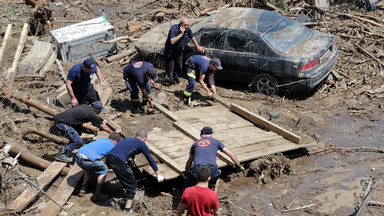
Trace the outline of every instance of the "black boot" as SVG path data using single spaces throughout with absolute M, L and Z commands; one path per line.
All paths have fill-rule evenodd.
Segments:
M 73 162 L 73 154 L 70 152 L 64 147 L 62 147 L 59 151 L 59 152 L 53 155 L 52 156 L 58 161 L 68 163 Z

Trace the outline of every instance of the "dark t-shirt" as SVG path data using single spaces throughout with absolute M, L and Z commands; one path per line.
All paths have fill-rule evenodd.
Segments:
M 222 151 L 225 146 L 222 142 L 218 140 L 211 137 L 204 137 L 199 140 L 196 141 L 192 146 L 190 150 L 190 155 L 194 155 L 194 166 L 201 164 L 209 164 L 217 166 L 216 162 L 216 158 L 217 150 L 218 150 Z
M 83 105 L 79 105 L 63 112 L 58 114 L 54 117 L 54 120 L 59 123 L 63 123 L 71 125 L 81 125 L 84 123 L 90 122 L 95 126 L 99 127 L 103 122 L 101 118 L 96 114 L 93 108 L 88 105 L 84 104 Z
M 74 92 L 79 93 L 83 93 L 88 91 L 88 90 L 91 86 L 91 79 L 93 75 L 93 74 L 86 73 L 81 69 L 82 63 L 81 63 L 73 66 L 70 70 L 67 76 L 67 80 L 71 80 L 72 81 L 72 85 L 71 85 Z
M 141 153 L 143 153 L 146 158 L 150 164 L 150 165 L 155 172 L 159 169 L 158 168 L 154 160 L 151 155 L 149 150 L 147 146 L 143 141 L 136 137 L 132 137 L 128 138 L 125 138 L 119 141 L 115 146 L 107 155 L 113 155 L 119 157 L 122 161 L 127 162 L 129 158 Z
M 145 75 L 146 72 L 148 68 L 153 68 L 153 66 L 151 63 L 143 61 L 139 61 L 128 65 L 125 67 L 124 66 L 123 72 L 124 80 L 127 81 L 127 79 L 130 80 L 135 80 L 139 87 L 140 88 L 145 88 L 146 84 L 148 83 L 148 79 Z
M 205 74 L 209 73 L 214 74 L 214 72 L 213 70 L 209 70 L 209 68 L 211 60 L 209 57 L 201 55 L 193 55 L 188 59 L 186 63 L 187 67 L 194 69 L 195 69 L 196 73 L 197 74 L 202 73 L 200 74 Z
M 172 26 L 171 25 L 165 45 L 165 49 L 182 50 L 188 41 L 194 37 L 193 33 L 191 29 L 191 28 L 186 29 L 186 30 L 183 35 L 182 38 L 173 45 L 171 43 L 171 39 L 178 36 L 180 33 L 180 24 L 176 24 Z

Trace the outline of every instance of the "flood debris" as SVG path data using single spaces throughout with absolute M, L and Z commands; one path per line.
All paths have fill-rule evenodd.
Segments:
M 292 171 L 292 167 L 293 165 L 291 161 L 285 157 L 281 155 L 275 155 L 270 157 L 262 158 L 258 159 L 252 162 L 250 165 L 247 176 L 253 176 L 258 184 L 267 184 L 271 182 L 275 179 L 285 174 L 287 175 L 291 173 Z

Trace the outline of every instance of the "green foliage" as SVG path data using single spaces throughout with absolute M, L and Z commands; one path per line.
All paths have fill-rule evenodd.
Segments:
M 6 10 L 6 14 L 10 15 L 11 17 L 15 17 L 20 15 L 23 11 L 22 9 L 9 8 Z
M 293 165 L 291 165 L 290 169 L 291 173 L 294 173 L 295 171 L 295 166 Z
M 288 7 L 287 6 L 285 2 L 285 0 L 267 0 L 266 2 L 273 4 L 273 5 L 282 10 L 284 10 Z

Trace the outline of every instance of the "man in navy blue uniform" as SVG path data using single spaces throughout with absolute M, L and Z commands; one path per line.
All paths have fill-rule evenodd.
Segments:
M 207 96 L 210 97 L 214 94 L 216 94 L 216 90 L 215 86 L 214 75 L 216 70 L 222 70 L 222 68 L 220 60 L 216 58 L 212 59 L 206 56 L 198 55 L 193 55 L 186 61 L 188 81 L 188 83 L 184 92 L 186 101 L 190 106 L 191 97 L 197 78 L 202 88 L 207 92 Z M 211 89 L 210 90 L 204 81 L 207 74 L 208 76 L 208 81 Z
M 179 79 L 181 75 L 182 68 L 183 54 L 183 50 L 187 42 L 191 39 L 199 53 L 204 53 L 205 48 L 199 45 L 194 36 L 193 33 L 189 27 L 189 20 L 186 18 L 182 18 L 179 24 L 174 25 L 170 28 L 167 39 L 165 45 L 164 53 L 165 59 L 165 68 L 171 83 L 172 84 L 179 83 Z
M 67 91 L 71 99 L 71 103 L 72 107 L 83 104 L 87 102 L 92 103 L 96 101 L 100 101 L 100 98 L 97 92 L 93 87 L 90 80 L 95 72 L 100 82 L 101 88 L 105 90 L 106 86 L 103 80 L 101 72 L 92 59 L 86 59 L 83 63 L 77 64 L 72 67 L 69 72 L 67 76 L 66 85 Z
M 148 134 L 145 130 L 138 130 L 135 137 L 125 138 L 118 142 L 112 150 L 107 154 L 106 159 L 106 163 L 109 168 L 113 169 L 117 177 L 121 183 L 125 191 L 124 194 L 126 198 L 126 203 L 125 207 L 124 212 L 132 213 L 131 204 L 132 206 L 132 201 L 136 193 L 137 183 L 130 165 L 128 165 L 128 159 L 133 157 L 138 154 L 143 153 L 152 168 L 156 172 L 158 182 L 162 182 L 164 179 L 159 171 L 156 163 L 152 157 L 148 148 L 145 142 L 147 138 Z
M 212 138 L 213 131 L 211 127 L 204 127 L 201 131 L 201 138 L 194 143 L 190 149 L 190 155 L 186 163 L 185 169 L 185 173 L 189 173 L 185 182 L 184 189 L 188 187 L 193 186 L 197 184 L 196 174 L 200 167 L 204 166 L 210 168 L 211 172 L 211 178 L 209 182 L 209 187 L 213 190 L 215 189 L 217 180 L 220 176 L 221 172 L 218 168 L 216 161 L 217 150 L 219 150 L 223 152 L 228 155 L 235 164 L 237 168 L 243 172 L 245 172 L 244 167 L 240 163 L 234 153 L 224 146 L 222 142 L 216 139 Z
M 124 67 L 123 72 L 124 79 L 125 83 L 131 94 L 131 100 L 133 108 L 132 112 L 137 113 L 139 106 L 139 87 L 141 91 L 143 96 L 143 103 L 145 104 L 148 102 L 153 109 L 155 105 L 151 98 L 151 87 L 158 79 L 157 72 L 151 63 L 143 61 L 138 61 Z

